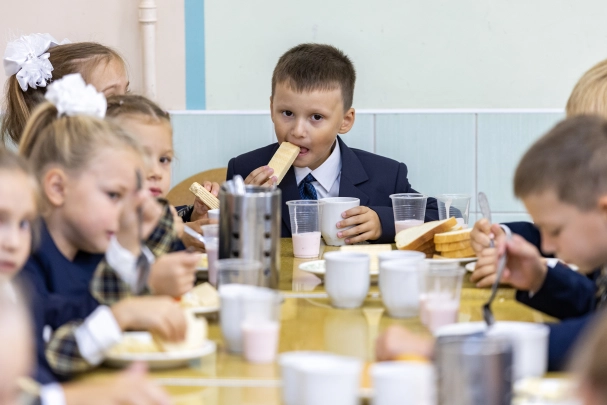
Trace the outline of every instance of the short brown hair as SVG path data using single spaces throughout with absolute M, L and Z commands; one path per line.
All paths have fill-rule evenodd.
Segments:
M 116 119 L 123 116 L 134 116 L 143 118 L 154 122 L 163 121 L 171 122 L 169 113 L 161 108 L 155 103 L 146 97 L 139 95 L 114 95 L 107 98 L 107 108 L 106 117 L 110 119 Z
M 569 368 L 576 373 L 577 379 L 584 384 L 589 385 L 594 392 L 599 395 L 603 401 L 607 400 L 607 351 L 603 350 L 607 343 L 607 314 L 603 310 L 601 316 L 596 316 L 591 325 L 585 328 L 584 332 L 575 345 L 575 350 L 569 360 Z
M 274 95 L 276 84 L 285 83 L 297 92 L 320 90 L 330 90 L 341 89 L 343 105 L 345 111 L 352 107 L 356 75 L 354 67 L 350 59 L 340 50 L 330 45 L 306 43 L 295 46 L 281 56 L 274 70 L 272 78 L 272 98 Z
M 21 90 L 15 74 L 10 76 L 7 81 L 5 89 L 5 113 L 0 131 L 3 140 L 5 144 L 9 139 L 18 144 L 27 121 L 35 107 L 45 101 L 44 97 L 48 84 L 63 77 L 68 74 L 80 73 L 85 81 L 89 83 L 91 71 L 100 63 L 108 63 L 113 60 L 118 60 L 125 64 L 123 59 L 118 52 L 106 46 L 92 42 L 78 42 L 69 44 L 60 45 L 49 49 L 49 61 L 53 67 L 52 79 L 47 83 L 47 87 L 29 88 L 25 92 Z
M 566 107 L 567 116 L 570 117 L 577 115 L 594 114 L 607 118 L 607 60 L 603 60 L 587 71 L 577 82 L 568 100 Z
M 572 204 L 582 210 L 589 210 L 595 207 L 598 196 L 607 194 L 607 121 L 598 116 L 576 116 L 562 121 L 534 144 L 525 154 L 518 165 L 514 178 L 514 193 L 519 198 L 524 198 L 532 194 L 538 194 L 548 191 L 554 191 L 561 201 Z

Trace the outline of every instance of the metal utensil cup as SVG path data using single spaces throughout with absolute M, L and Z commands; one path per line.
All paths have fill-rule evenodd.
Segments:
M 220 206 L 219 259 L 238 258 L 258 260 L 262 263 L 263 267 L 258 285 L 277 289 L 279 280 L 280 260 L 281 214 L 281 190 L 275 187 L 271 188 L 252 186 L 246 186 L 244 194 L 238 194 L 230 188 L 228 182 L 222 185 L 219 194 Z

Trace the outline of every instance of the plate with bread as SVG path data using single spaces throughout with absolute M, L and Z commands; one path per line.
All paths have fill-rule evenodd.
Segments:
M 191 311 L 195 314 L 202 314 L 218 312 L 220 307 L 220 299 L 217 290 L 209 283 L 205 282 L 195 287 L 180 298 L 180 306 Z
M 470 238 L 471 228 L 464 228 L 458 223 L 454 217 L 439 221 L 432 221 L 400 231 L 395 237 L 396 247 L 401 250 L 412 250 L 422 252 L 426 254 L 427 259 L 441 260 L 444 259 L 456 260 L 462 263 L 471 262 L 477 260 L 475 253 L 472 248 Z
M 203 318 L 197 318 L 192 311 L 186 310 L 185 312 L 187 323 L 186 337 L 183 342 L 168 342 L 148 332 L 124 332 L 121 341 L 110 349 L 105 358 L 105 364 L 111 367 L 126 367 L 132 362 L 146 362 L 151 369 L 162 369 L 175 368 L 187 365 L 191 361 L 216 352 L 216 343 L 207 339 L 207 321 Z

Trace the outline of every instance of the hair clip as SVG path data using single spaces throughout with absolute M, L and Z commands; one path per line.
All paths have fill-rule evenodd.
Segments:
M 82 77 L 79 73 L 65 75 L 63 78 L 55 81 L 49 85 L 45 97 L 49 101 L 55 105 L 58 111 L 58 116 L 66 115 L 70 116 L 81 115 L 89 115 L 104 119 L 107 107 L 107 101 L 103 94 L 98 92 L 92 84 L 87 85 Z

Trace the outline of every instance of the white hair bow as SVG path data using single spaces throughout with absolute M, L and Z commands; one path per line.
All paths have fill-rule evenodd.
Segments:
M 79 73 L 66 75 L 61 79 L 54 81 L 50 84 L 46 93 L 45 98 L 54 104 L 58 111 L 58 116 L 66 115 L 70 116 L 81 115 L 89 115 L 101 118 L 105 117 L 107 106 L 107 101 L 103 94 L 98 92 L 92 84 L 87 85 Z
M 54 69 L 48 59 L 49 58 L 48 49 L 61 44 L 70 43 L 65 39 L 61 43 L 55 40 L 50 34 L 37 34 L 22 36 L 18 39 L 9 43 L 6 48 L 3 62 L 6 75 L 8 76 L 15 75 L 23 92 L 27 91 L 28 86 L 34 89 L 38 87 L 45 87 L 48 81 L 52 76 L 51 71 Z

